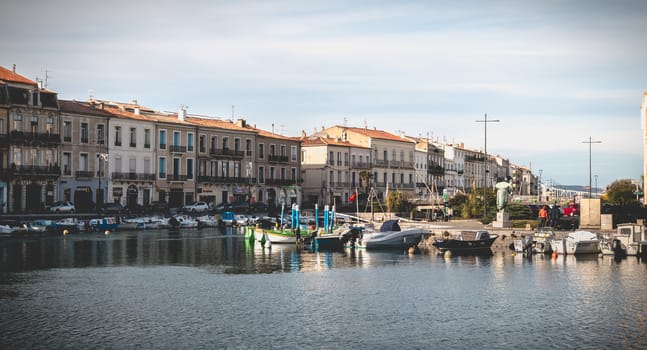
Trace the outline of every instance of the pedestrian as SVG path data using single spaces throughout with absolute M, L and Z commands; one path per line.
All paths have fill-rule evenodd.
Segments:
M 549 219 L 549 215 L 546 204 L 539 210 L 538 216 L 539 214 L 539 228 L 540 228 L 544 227 L 547 223 L 548 217 Z
M 559 205 L 555 204 L 554 204 L 550 212 L 550 226 L 555 229 L 557 227 L 559 220 L 562 215 Z

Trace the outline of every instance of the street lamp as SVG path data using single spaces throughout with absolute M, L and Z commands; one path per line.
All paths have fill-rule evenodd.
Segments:
M 596 175 L 598 174 L 594 175 L 595 181 L 595 196 L 597 199 L 598 192 L 597 194 L 598 182 L 598 175 Z
M 99 184 L 98 189 L 101 194 L 100 201 L 98 197 L 97 200 L 97 204 L 98 208 L 96 209 L 101 209 L 102 205 L 104 201 L 104 192 L 102 188 L 101 180 L 104 166 L 103 165 L 104 162 L 107 162 L 108 158 L 108 154 L 106 153 L 98 153 L 96 156 L 98 160 L 98 165 L 99 171 L 98 169 Z
M 582 143 L 588 143 L 589 145 L 589 198 L 591 198 L 592 179 L 591 160 L 591 147 L 593 143 L 602 143 L 602 141 L 593 141 L 591 137 L 590 136 L 588 141 L 582 141 Z
M 538 203 L 541 202 L 541 198 L 543 193 L 542 194 L 541 180 L 543 169 L 538 169 L 539 173 L 538 190 Z
M 487 152 L 487 123 L 492 122 L 501 122 L 498 119 L 494 120 L 487 120 L 487 115 L 486 113 L 483 120 L 478 120 L 475 122 L 482 122 L 484 125 L 484 151 L 485 155 L 484 159 L 483 184 L 483 202 L 484 200 L 483 216 L 484 220 L 486 219 L 487 203 L 486 191 L 487 187 L 486 185 L 487 179 L 487 157 L 488 159 Z

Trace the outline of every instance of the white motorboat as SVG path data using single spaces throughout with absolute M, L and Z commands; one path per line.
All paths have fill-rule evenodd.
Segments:
M 629 224 L 618 224 L 616 233 L 610 236 L 604 236 L 600 241 L 600 252 L 605 255 L 624 256 L 635 256 L 640 254 L 641 246 L 641 242 L 646 241 L 644 226 L 639 224 L 627 223 Z
M 376 249 L 403 248 L 416 247 L 425 235 L 429 233 L 427 229 L 414 227 L 403 230 L 399 227 L 398 220 L 387 220 L 382 225 L 379 231 L 364 231 L 357 240 L 351 240 L 350 244 L 356 248 Z
M 204 215 L 195 218 L 199 223 L 200 228 L 201 227 L 214 227 L 218 226 L 218 218 L 212 215 Z
M 596 234 L 589 231 L 584 231 L 583 230 L 571 232 L 565 239 L 553 239 L 550 241 L 553 252 L 560 254 L 595 254 L 600 251 L 599 242 L 600 242 Z

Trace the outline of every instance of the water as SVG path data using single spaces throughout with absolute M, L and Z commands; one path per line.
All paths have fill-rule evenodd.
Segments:
M 512 256 L 510 252 L 497 252 L 493 257 L 455 257 L 447 259 L 432 253 L 409 255 L 399 252 L 350 251 L 318 254 L 291 246 L 272 245 L 271 250 L 248 244 L 236 232 L 211 230 L 178 232 L 150 231 L 104 235 L 94 234 L 19 240 L 7 239 L 0 241 L 0 348 L 72 348 L 238 349 L 297 348 L 331 349 L 344 348 L 373 349 L 416 348 L 562 349 L 647 348 L 647 311 L 645 297 L 647 265 L 632 258 L 616 262 L 611 258 L 533 257 Z

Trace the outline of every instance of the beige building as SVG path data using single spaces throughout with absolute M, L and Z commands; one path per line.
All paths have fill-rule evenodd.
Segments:
M 61 141 L 60 135 L 59 110 L 57 93 L 43 88 L 40 84 L 16 73 L 15 70 L 10 70 L 0 67 L 0 213 L 15 213 L 44 210 L 44 206 L 54 202 L 61 171 L 58 152 Z
M 370 173 L 370 148 L 360 146 L 335 138 L 314 137 L 301 139 L 302 155 L 302 172 L 304 180 L 302 187 L 307 204 L 330 205 L 348 205 L 350 194 L 361 187 L 362 170 Z
M 381 130 L 340 126 L 334 126 L 318 132 L 317 136 L 339 138 L 344 141 L 371 149 L 371 164 L 373 173 L 372 182 L 374 188 L 380 193 L 384 193 L 388 190 L 399 190 L 413 194 L 415 187 L 415 142 L 406 137 L 394 135 Z

